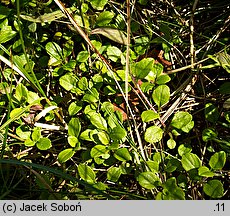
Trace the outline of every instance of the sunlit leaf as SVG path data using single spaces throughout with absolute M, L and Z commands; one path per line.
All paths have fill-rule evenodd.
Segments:
M 148 128 L 147 128 L 145 133 L 144 136 L 145 141 L 149 142 L 150 143 L 154 143 L 158 142 L 162 139 L 163 135 L 163 131 L 160 127 L 156 126 L 152 126 Z
M 224 166 L 226 162 L 226 153 L 223 151 L 219 151 L 221 152 L 217 152 L 213 155 L 211 157 L 209 161 L 209 164 L 212 169 L 217 170 L 221 170 Z
M 159 177 L 153 172 L 147 171 L 148 172 L 144 172 L 139 175 L 137 179 L 140 185 L 145 188 L 148 189 L 152 189 L 156 187 L 156 182 L 159 181 Z
M 107 172 L 107 178 L 108 180 L 113 182 L 117 182 L 121 174 L 121 169 L 118 167 L 111 167 Z
M 58 161 L 61 163 L 63 163 L 67 161 L 72 158 L 72 157 L 75 153 L 75 151 L 71 148 L 67 148 L 69 149 L 65 149 L 61 151 L 58 155 Z
M 39 139 L 37 143 L 36 144 L 37 148 L 40 150 L 47 150 L 51 148 L 52 147 L 51 140 L 48 138 L 44 137 L 40 139 Z
M 114 154 L 114 157 L 119 160 L 122 161 L 127 161 L 132 159 L 132 158 L 127 148 L 121 148 L 117 150 L 116 150 Z
M 201 161 L 197 155 L 192 153 L 185 153 L 187 154 L 183 154 L 182 157 L 181 161 L 183 168 L 187 171 L 188 171 L 195 168 L 199 168 L 201 165 Z
M 78 169 L 79 174 L 81 178 L 89 183 L 96 183 L 96 175 L 92 168 L 89 166 L 85 164 L 79 164 L 77 169 Z

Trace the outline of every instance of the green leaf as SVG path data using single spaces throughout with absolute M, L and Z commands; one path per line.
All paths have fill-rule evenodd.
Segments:
M 91 184 L 96 183 L 96 175 L 92 168 L 91 167 L 86 165 L 87 164 L 79 164 L 77 169 L 78 169 L 79 174 L 81 178 L 85 181 L 86 181 Z
M 117 150 L 116 150 L 114 154 L 114 157 L 119 160 L 122 161 L 127 161 L 132 160 L 132 158 L 127 148 L 121 148 Z
M 25 146 L 30 147 L 35 146 L 36 142 L 35 142 L 30 139 L 26 139 L 24 143 Z
M 103 27 L 99 28 L 97 28 L 91 31 L 91 34 L 100 34 L 117 43 L 126 45 L 127 43 L 127 38 L 123 32 L 123 31 L 113 28 Z
M 213 155 L 211 157 L 209 161 L 209 164 L 212 169 L 217 170 L 221 170 L 224 166 L 226 162 L 226 153 L 223 151 L 219 151 L 221 152 L 217 152 Z
M 59 79 L 59 82 L 62 87 L 66 90 L 69 91 L 73 89 L 74 88 L 76 88 L 77 84 L 77 79 L 72 75 L 74 74 L 68 73 L 66 74 Z
M 30 130 L 29 132 L 27 128 L 23 126 L 20 126 L 16 128 L 16 133 L 20 138 L 25 139 L 29 139 L 31 134 Z
M 163 186 L 164 189 L 162 194 L 163 196 L 163 200 L 185 200 L 185 194 L 181 188 L 177 186 L 176 182 L 176 178 L 174 177 L 170 177 L 172 178 L 167 179 L 166 183 Z
M 81 110 L 83 105 L 82 102 L 73 102 L 69 105 L 68 110 L 70 116 L 76 115 L 80 110 Z
M 88 91 L 86 93 L 83 97 L 83 101 L 85 101 L 89 103 L 96 103 L 99 99 L 99 95 L 98 91 L 94 88 L 93 88 Z
M 178 160 L 174 158 L 171 158 L 167 160 L 167 163 L 165 169 L 166 172 L 170 173 L 174 172 L 177 168 L 181 166 L 179 161 Z
M 219 91 L 221 94 L 230 94 L 230 82 L 226 82 L 220 86 Z
M 90 120 L 91 122 L 96 128 L 107 131 L 107 123 L 105 119 L 101 116 L 101 114 L 94 112 L 90 115 Z
M 103 10 L 105 5 L 108 3 L 108 0 L 91 0 L 89 1 L 92 7 L 97 10 Z
M 163 131 L 160 127 L 156 126 L 152 126 L 148 128 L 147 128 L 145 133 L 144 136 L 145 141 L 150 143 L 154 143 L 158 142 L 162 139 L 163 135 Z
M 170 81 L 172 79 L 168 76 L 170 75 L 165 74 L 163 75 L 161 75 L 157 77 L 156 83 L 159 85 L 165 84 L 166 83 Z
M 77 137 L 73 136 L 68 136 L 68 142 L 70 146 L 74 148 L 79 141 Z
M 90 152 L 91 157 L 94 158 L 102 156 L 108 153 L 109 151 L 105 145 L 97 145 L 93 147 Z
M 40 138 L 36 144 L 37 148 L 40 150 L 47 150 L 51 148 L 52 146 L 51 142 L 49 138 Z
M 153 92 L 152 96 L 154 101 L 157 105 L 159 107 L 163 106 L 165 104 L 169 101 L 170 97 L 170 88 L 166 85 L 161 85 L 157 87 Z
M 183 155 L 182 156 L 181 162 L 183 167 L 186 171 L 188 171 L 195 168 L 199 168 L 201 165 L 201 161 L 197 155 L 192 153 L 187 153 Z
M 69 40 L 64 44 L 63 49 L 63 57 L 65 58 L 71 55 L 72 52 L 74 47 L 74 41 L 70 40 Z
M 200 176 L 207 177 L 213 177 L 214 175 L 214 173 L 210 171 L 208 167 L 204 166 L 200 166 L 202 167 L 199 167 L 198 171 L 198 175 Z
M 15 91 L 14 97 L 19 101 L 17 102 L 23 103 L 27 101 L 28 97 L 28 91 L 26 87 L 21 83 L 19 83 L 16 88 Z
M 192 120 L 192 115 L 187 112 L 181 111 L 180 111 L 176 113 L 173 118 L 171 124 L 172 127 L 179 129 L 187 133 L 193 128 L 194 124 L 194 122 Z
M 120 49 L 114 46 L 109 46 L 107 49 L 107 54 L 109 58 L 110 59 L 115 62 L 120 58 L 122 53 Z
M 107 178 L 108 180 L 113 182 L 117 182 L 120 177 L 121 173 L 122 173 L 120 168 L 116 167 L 111 167 L 107 172 Z
M 180 156 L 182 156 L 187 153 L 190 153 L 192 151 L 192 147 L 188 144 L 181 144 L 178 148 L 178 152 Z
M 214 140 L 213 139 L 217 138 L 217 134 L 213 129 L 207 128 L 208 129 L 204 129 L 202 133 L 202 139 L 205 143 L 206 142 L 210 140 Z
M 87 51 L 82 51 L 78 53 L 77 57 L 77 61 L 80 62 L 87 62 L 87 61 L 89 57 L 89 52 Z
M 71 136 L 75 136 L 77 139 L 79 135 L 81 130 L 81 124 L 79 118 L 72 118 L 68 124 L 68 135 Z
M 159 177 L 154 173 L 149 171 L 145 172 L 143 172 L 139 175 L 137 179 L 140 185 L 145 188 L 148 189 L 154 189 L 156 186 L 156 182 L 159 181 Z
M 113 13 L 109 11 L 102 11 L 104 12 L 100 13 L 96 20 L 96 25 L 101 26 L 105 26 L 111 22 L 114 16 L 114 13 Z
M 61 60 L 63 56 L 62 55 L 62 50 L 61 48 L 57 43 L 53 42 L 48 42 L 45 47 L 46 50 L 49 55 L 57 61 Z
M 36 142 L 39 141 L 42 136 L 41 133 L 41 129 L 39 127 L 35 127 L 37 128 L 34 128 L 32 135 L 32 140 Z
M 16 36 L 17 32 L 12 30 L 12 27 L 10 26 L 3 26 L 0 31 L 0 44 L 4 43 L 10 40 Z
M 149 122 L 159 118 L 160 117 L 158 113 L 156 113 L 152 110 L 146 110 L 148 111 L 143 111 L 141 115 L 142 121 L 145 122 Z
M 219 113 L 217 107 L 216 107 L 211 103 L 207 103 L 205 106 L 205 118 L 210 122 L 214 123 L 218 120 L 219 116 Z
M 67 161 L 72 158 L 75 153 L 75 151 L 71 148 L 67 148 L 69 149 L 62 150 L 58 155 L 58 161 L 61 163 L 63 163 Z
M 221 181 L 217 180 L 212 180 L 208 181 L 205 185 L 204 183 L 203 189 L 204 193 L 212 198 L 214 198 L 214 199 L 223 197 L 224 193 L 223 183 L 222 185 Z
M 174 141 L 171 137 L 167 142 L 167 145 L 169 149 L 173 149 L 177 146 L 176 145 L 175 139 Z
M 131 66 L 131 70 L 134 76 L 138 79 L 143 79 L 149 74 L 152 69 L 154 61 L 154 59 L 152 58 L 145 58 L 140 61 L 136 63 L 135 63 Z
M 125 129 L 120 126 L 117 126 L 113 128 L 109 134 L 111 139 L 115 141 L 117 141 L 122 140 L 125 136 L 126 138 L 127 133 Z
M 86 77 L 81 77 L 81 78 L 78 82 L 78 87 L 82 90 L 84 91 L 88 89 L 88 81 Z
M 108 134 L 104 131 L 100 131 L 92 135 L 92 137 L 91 137 L 94 142 L 98 144 L 108 145 L 110 142 L 110 138 Z
M 8 7 L 0 6 L 0 20 L 1 20 L 7 17 L 10 13 L 10 9 Z
M 146 162 L 148 166 L 152 172 L 158 172 L 159 170 L 159 163 L 155 161 L 146 161 Z

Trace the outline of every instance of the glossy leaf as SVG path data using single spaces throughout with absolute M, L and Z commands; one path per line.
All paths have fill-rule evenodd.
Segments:
M 161 85 L 166 83 L 170 81 L 172 79 L 168 76 L 170 75 L 164 74 L 166 75 L 161 75 L 157 77 L 156 82 L 158 85 Z
M 212 169 L 217 170 L 221 170 L 224 166 L 226 162 L 226 153 L 223 151 L 219 151 L 221 152 L 217 152 L 213 155 L 211 157 L 209 161 L 209 164 Z
M 69 91 L 73 89 L 74 88 L 76 88 L 77 84 L 77 79 L 71 74 L 68 73 L 66 74 L 59 79 L 59 82 L 62 87 L 66 90 Z
M 79 118 L 72 118 L 68 124 L 68 135 L 71 136 L 75 136 L 77 138 L 79 136 L 81 129 L 81 124 Z
M 152 126 L 148 128 L 147 128 L 145 133 L 144 136 L 145 141 L 150 143 L 154 143 L 158 142 L 162 139 L 163 135 L 163 131 L 160 127 L 156 126 Z
M 63 163 L 67 161 L 72 158 L 75 153 L 75 152 L 72 148 L 68 148 L 66 149 L 61 151 L 58 155 L 58 161 L 61 163 Z
M 48 42 L 45 47 L 48 54 L 52 57 L 57 61 L 62 59 L 62 50 L 61 48 L 57 43 L 53 42 Z
M 143 111 L 141 115 L 142 121 L 145 122 L 149 122 L 159 118 L 160 117 L 158 113 L 157 113 L 152 110 L 146 110 L 148 111 Z
M 167 141 L 167 145 L 169 149 L 174 149 L 176 147 L 176 143 L 175 140 L 173 140 L 172 138 Z
M 34 128 L 34 129 L 32 133 L 32 140 L 36 142 L 42 137 L 41 133 L 41 129 L 38 127 Z
M 152 96 L 154 101 L 157 105 L 159 107 L 163 106 L 165 104 L 169 101 L 170 97 L 170 88 L 166 85 L 161 85 L 157 87 L 153 92 Z
M 210 171 L 208 167 L 204 166 L 200 166 L 202 167 L 199 167 L 198 171 L 198 175 L 200 176 L 207 177 L 213 177 L 214 175 L 214 173 Z
M 91 157 L 93 158 L 102 156 L 108 153 L 110 151 L 105 147 L 107 146 L 101 145 L 97 145 L 93 147 L 90 152 Z
M 151 71 L 153 66 L 154 60 L 153 58 L 145 58 L 140 61 L 136 63 L 134 63 L 131 67 L 132 74 L 138 79 L 142 79 L 146 77 L 150 72 Z
M 88 60 L 89 56 L 89 55 L 88 51 L 82 51 L 78 53 L 77 57 L 77 61 L 83 63 L 81 62 L 86 62 Z
M 100 13 L 96 20 L 96 25 L 99 26 L 105 26 L 109 24 L 112 20 L 114 16 L 114 13 L 113 13 L 109 11 L 102 11 L 104 12 Z
M 145 188 L 148 189 L 154 189 L 156 186 L 156 182 L 159 181 L 159 177 L 153 172 L 147 171 L 148 172 L 144 172 L 139 175 L 137 179 L 140 185 Z
M 103 130 L 105 130 L 106 132 L 107 128 L 107 123 L 105 119 L 101 116 L 101 114 L 94 112 L 92 112 L 94 113 L 90 115 L 90 120 L 93 125 L 97 128 Z
M 146 161 L 148 167 L 149 167 L 152 172 L 158 172 L 159 170 L 159 163 L 155 161 Z
M 201 165 L 201 161 L 197 155 L 192 153 L 187 153 L 183 155 L 182 156 L 181 162 L 183 167 L 186 171 L 188 171 L 195 168 L 199 168 Z
M 107 4 L 108 0 L 91 0 L 89 1 L 92 7 L 97 10 L 103 10 L 105 5 Z
M 79 164 L 77 169 L 78 169 L 79 174 L 81 178 L 85 181 L 86 181 L 91 184 L 96 183 L 96 175 L 92 168 L 89 166 L 85 164 Z
M 217 180 L 212 180 L 208 181 L 205 185 L 204 183 L 203 189 L 204 193 L 211 197 L 211 198 L 215 198 L 214 199 L 223 197 L 224 192 L 223 183 L 222 185 L 221 181 Z
M 178 148 L 178 152 L 180 156 L 182 156 L 187 153 L 190 153 L 192 151 L 192 147 L 188 144 L 181 144 Z
M 113 182 L 117 182 L 120 177 L 121 173 L 121 169 L 117 167 L 111 167 L 107 172 L 107 178 L 108 180 Z
M 125 129 L 120 126 L 117 126 L 113 128 L 109 134 L 111 139 L 115 141 L 117 141 L 123 139 L 125 136 L 126 138 L 127 133 Z
M 80 102 L 73 102 L 69 105 L 68 109 L 69 115 L 72 116 L 77 114 L 82 108 L 83 104 Z
M 114 46 L 109 46 L 107 49 L 107 54 L 109 58 L 110 59 L 115 62 L 120 58 L 122 53 L 120 49 Z
M 18 100 L 18 102 L 22 103 L 27 101 L 28 95 L 28 91 L 26 87 L 21 83 L 19 83 L 16 88 L 15 91 L 14 97 Z
M 73 136 L 68 136 L 68 142 L 70 146 L 74 148 L 78 142 L 79 142 L 77 137 Z
M 49 138 L 44 137 L 40 139 L 39 139 L 37 143 L 36 144 L 37 148 L 40 150 L 47 150 L 51 148 L 52 146 L 51 142 Z
M 10 26 L 3 26 L 0 31 L 0 44 L 7 42 L 16 36 L 17 32 L 12 30 L 12 27 Z
M 122 161 L 127 161 L 132 160 L 132 158 L 127 148 L 121 148 L 117 150 L 116 150 L 114 154 L 114 157 L 119 160 Z
M 35 146 L 36 142 L 30 139 L 26 139 L 24 143 L 25 146 L 30 147 Z
M 180 111 L 176 113 L 173 118 L 171 124 L 172 127 L 179 129 L 187 133 L 194 127 L 194 122 L 192 120 L 192 115 L 187 112 L 181 111 Z
M 88 91 L 86 93 L 83 97 L 83 101 L 85 101 L 89 103 L 94 103 L 98 101 L 99 99 L 99 95 L 98 91 L 94 88 L 93 88 Z

